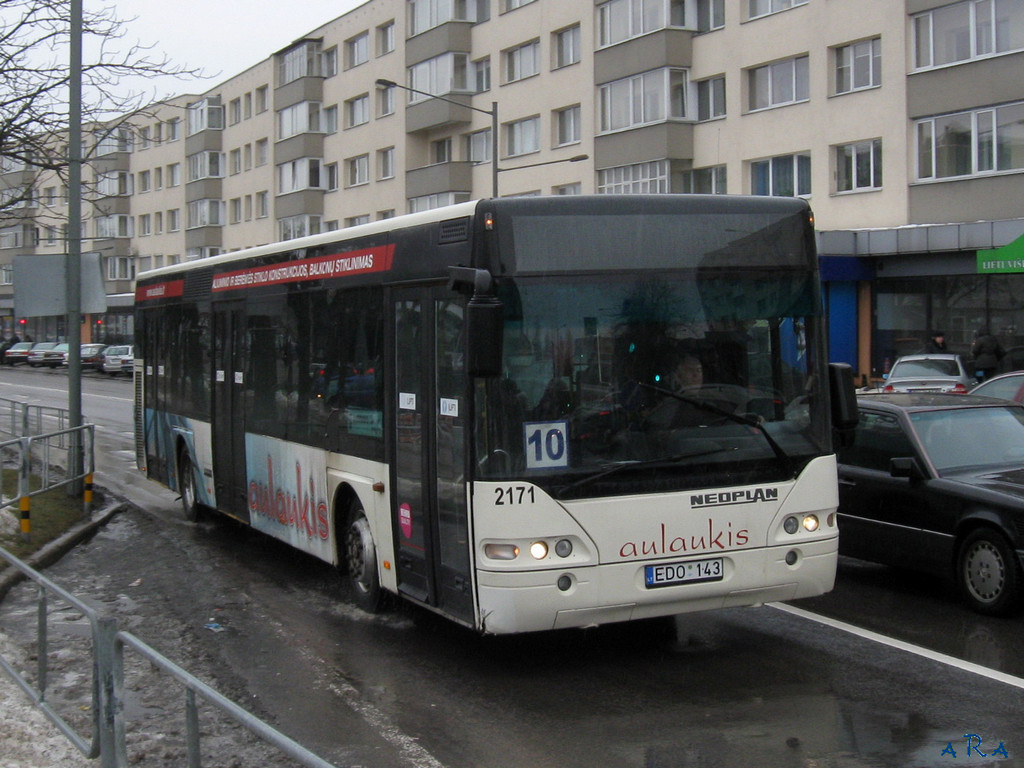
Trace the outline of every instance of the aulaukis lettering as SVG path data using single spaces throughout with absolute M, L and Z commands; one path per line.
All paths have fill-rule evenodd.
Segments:
M 620 558 L 652 557 L 688 553 L 702 553 L 712 551 L 724 551 L 745 546 L 750 542 L 750 530 L 743 528 L 734 530 L 732 521 L 728 521 L 724 528 L 717 525 L 710 517 L 707 521 L 707 532 L 671 536 L 665 523 L 660 524 L 658 534 L 653 538 L 626 542 L 620 547 L 619 554 Z
M 275 484 L 273 458 L 267 456 L 267 481 L 264 485 L 254 479 L 249 482 L 248 502 L 250 513 L 292 528 L 309 539 L 329 540 L 330 532 L 330 524 L 327 503 L 322 499 L 316 499 L 315 486 L 312 477 L 308 478 L 308 492 L 303 494 L 302 465 L 296 461 L 295 494 L 291 493 L 286 487 Z

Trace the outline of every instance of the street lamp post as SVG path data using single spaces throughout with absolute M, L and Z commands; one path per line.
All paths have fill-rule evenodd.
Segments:
M 381 78 L 376 80 L 376 86 L 384 88 L 393 87 L 466 108 L 487 115 L 491 116 L 491 140 L 492 196 L 496 199 L 499 195 L 498 190 L 498 151 L 499 147 L 498 130 L 498 104 L 493 100 L 491 109 L 487 110 L 397 83 L 391 80 Z

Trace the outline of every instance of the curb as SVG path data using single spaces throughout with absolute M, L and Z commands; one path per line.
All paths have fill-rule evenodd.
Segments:
M 89 520 L 85 520 L 75 525 L 59 537 L 48 543 L 23 561 L 34 569 L 38 570 L 56 562 L 75 546 L 93 535 L 101 527 L 110 521 L 113 516 L 131 507 L 128 502 L 117 501 L 92 514 Z M 20 569 L 8 565 L 4 561 L 4 567 L 0 574 L 0 602 L 4 599 L 7 593 L 13 586 L 27 577 Z

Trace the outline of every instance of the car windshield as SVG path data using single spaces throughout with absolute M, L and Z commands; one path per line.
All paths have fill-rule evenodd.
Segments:
M 944 474 L 967 469 L 975 470 L 990 467 L 994 469 L 1024 465 L 1024 409 L 1009 406 L 997 407 L 953 409 L 918 412 L 911 415 L 911 421 L 924 449 L 938 472 Z
M 893 368 L 889 378 L 908 377 L 930 377 L 934 376 L 955 377 L 960 375 L 957 362 L 950 359 L 925 359 L 923 360 L 899 361 Z

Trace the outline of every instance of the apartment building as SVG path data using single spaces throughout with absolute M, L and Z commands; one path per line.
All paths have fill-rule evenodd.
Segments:
M 110 310 L 91 323 L 93 337 L 130 337 L 131 280 L 139 270 L 492 195 L 694 192 L 806 196 L 815 211 L 834 359 L 849 361 L 864 378 L 881 376 L 890 360 L 923 344 L 931 329 L 942 328 L 954 349 L 966 351 L 979 328 L 989 326 L 1007 348 L 1024 344 L 1024 198 L 1024 2 L 1018 0 L 427 0 L 369 0 L 204 92 L 176 97 L 126 126 L 97 126 L 95 141 L 109 149 L 90 169 L 97 193 L 87 206 L 83 250 L 100 250 L 106 267 Z M 0 316 L 7 336 L 18 322 L 9 265 L 18 253 L 62 252 L 59 203 L 0 229 Z M 52 181 L 4 166 L 0 187 L 34 184 L 38 199 L 59 200 Z M 28 318 L 36 337 L 59 332 L 60 318 Z

